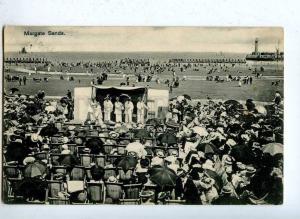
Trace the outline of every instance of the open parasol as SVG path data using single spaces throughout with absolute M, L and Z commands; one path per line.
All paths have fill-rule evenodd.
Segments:
M 273 156 L 277 154 L 283 154 L 283 144 L 279 143 L 271 143 L 264 145 L 262 148 L 263 153 L 267 153 Z
M 171 144 L 176 144 L 177 142 L 177 138 L 175 134 L 168 132 L 166 133 L 160 134 L 157 139 L 162 143 Z
M 177 175 L 176 174 L 173 170 L 165 166 L 153 166 L 149 171 L 150 176 L 150 180 L 161 187 L 168 186 L 174 187 L 176 184 Z
M 218 150 L 214 145 L 207 143 L 201 143 L 195 148 L 199 151 L 201 151 L 207 154 L 208 153 L 217 153 L 218 151 Z
M 120 161 L 118 164 L 118 167 L 122 168 L 124 171 L 125 172 L 131 168 L 135 168 L 137 164 L 137 159 L 135 157 L 131 156 L 127 156 L 125 157 L 121 160 Z
M 36 161 L 27 165 L 24 171 L 24 176 L 26 177 L 33 178 L 37 176 L 42 176 L 46 173 L 47 169 L 46 165 L 42 162 L 40 161 Z

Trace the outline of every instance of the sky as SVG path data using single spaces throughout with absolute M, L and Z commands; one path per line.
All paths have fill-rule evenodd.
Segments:
M 278 27 L 249 27 L 245 28 L 241 27 L 83 27 L 45 26 L 41 27 L 37 26 L 7 26 L 4 30 L 4 46 L 5 52 L 19 52 L 24 45 L 29 52 L 222 52 L 249 53 L 254 51 L 254 42 L 255 38 L 259 38 L 259 51 L 274 51 L 278 44 L 280 51 L 283 51 L 283 29 Z M 37 32 L 45 32 L 45 35 L 36 37 L 24 35 L 24 31 Z M 52 36 L 54 35 L 48 35 L 48 31 L 62 31 L 65 35 Z

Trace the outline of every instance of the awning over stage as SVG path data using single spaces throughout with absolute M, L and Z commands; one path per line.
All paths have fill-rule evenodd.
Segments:
M 138 101 L 139 96 L 146 104 L 147 100 L 147 88 L 145 87 L 123 87 L 103 86 L 92 86 L 93 91 L 92 92 L 92 97 L 96 99 L 96 101 L 100 103 L 103 108 L 103 103 L 104 99 L 108 94 L 114 104 L 116 97 L 119 97 L 121 102 L 124 103 L 127 96 L 131 97 L 131 100 L 135 106 Z M 134 114 L 135 112 L 137 110 L 134 110 Z
M 131 87 L 114 86 L 110 86 L 96 85 L 91 86 L 94 88 L 101 89 L 110 89 L 125 90 L 131 90 L 142 89 L 146 89 L 146 87 L 139 86 Z

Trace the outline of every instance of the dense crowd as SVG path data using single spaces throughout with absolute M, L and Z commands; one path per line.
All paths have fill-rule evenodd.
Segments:
M 3 149 L 4 159 L 4 200 L 9 203 L 39 203 L 62 204 L 74 203 L 161 204 L 281 204 L 283 200 L 283 113 L 281 96 L 277 94 L 273 103 L 265 106 L 258 105 L 250 98 L 244 105 L 234 100 L 219 102 L 211 100 L 204 102 L 195 102 L 188 96 L 179 96 L 170 100 L 169 110 L 164 120 L 150 119 L 144 123 L 117 123 L 110 121 L 99 125 L 90 120 L 80 124 L 72 123 L 72 97 L 64 97 L 60 101 L 46 100 L 43 91 L 34 96 L 20 95 L 4 95 L 3 131 L 4 143 Z
M 76 62 L 68 61 L 56 60 L 38 63 L 28 63 L 17 60 L 11 62 L 7 62 L 6 65 L 7 71 L 12 66 L 23 66 L 35 71 L 54 72 L 87 73 L 95 74 L 99 73 L 114 74 L 119 74 L 131 72 L 137 75 L 139 74 L 148 75 L 157 75 L 175 72 L 181 72 L 192 71 L 196 72 L 202 69 L 208 74 L 220 74 L 221 72 L 238 74 L 240 72 L 235 68 L 240 66 L 248 68 L 248 64 L 241 62 L 232 63 L 222 62 L 215 62 L 211 59 L 207 59 L 203 62 L 189 61 L 175 61 L 172 59 L 167 59 L 164 61 L 156 61 L 147 59 L 129 58 L 125 58 L 121 59 L 108 61 L 74 61 Z M 256 69 L 249 67 L 250 70 L 256 73 Z

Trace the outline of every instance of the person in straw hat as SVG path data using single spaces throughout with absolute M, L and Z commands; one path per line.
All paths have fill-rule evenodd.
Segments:
M 202 189 L 201 199 L 203 204 L 210 204 L 219 197 L 218 193 L 215 187 L 214 188 L 215 180 L 209 177 L 204 176 L 200 181 L 200 185 Z
M 125 105 L 125 112 L 124 110 L 125 116 L 125 123 L 127 123 L 131 124 L 132 122 L 132 114 L 133 112 L 134 106 L 131 100 L 131 97 L 130 97 L 126 100 Z
M 141 201 L 141 205 L 154 205 L 153 199 L 154 193 L 153 191 L 142 191 L 140 194 Z
M 110 122 L 111 120 L 111 114 L 113 110 L 113 105 L 110 99 L 109 95 L 108 94 L 105 98 L 104 103 L 104 121 L 106 122 Z
M 143 123 L 145 122 L 144 119 L 145 109 L 149 109 L 144 102 L 143 102 L 141 97 L 138 98 L 137 107 L 137 123 L 145 124 Z
M 123 104 L 119 101 L 119 97 L 116 97 L 116 100 L 114 105 L 115 109 L 114 112 L 115 116 L 115 120 L 116 124 L 118 122 L 122 123 L 122 112 L 124 109 L 124 108 Z

